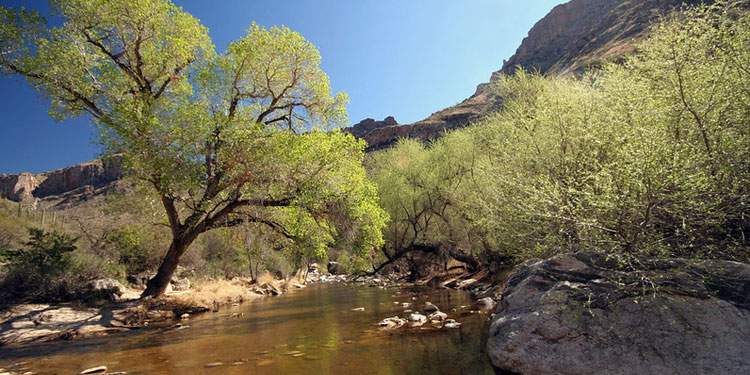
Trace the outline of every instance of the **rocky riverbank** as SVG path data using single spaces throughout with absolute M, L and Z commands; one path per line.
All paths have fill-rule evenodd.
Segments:
M 141 290 L 120 286 L 109 289 L 116 294 L 116 301 L 95 301 L 91 304 L 73 303 L 47 304 L 20 304 L 0 313 L 0 346 L 12 346 L 43 342 L 104 335 L 136 329 L 149 325 L 174 323 L 173 328 L 182 329 L 186 328 L 191 314 L 218 310 L 221 306 L 237 304 L 267 296 L 278 295 L 289 289 L 304 286 L 284 280 L 270 280 L 260 283 L 256 283 L 243 279 L 198 282 L 187 290 L 169 291 L 163 298 L 139 300 Z
M 636 260 L 625 256 L 588 252 L 555 256 L 545 261 L 529 261 L 516 267 L 509 279 L 491 326 L 487 347 L 493 365 L 498 369 L 521 374 L 749 374 L 750 367 L 750 265 L 726 261 L 695 261 L 680 259 Z

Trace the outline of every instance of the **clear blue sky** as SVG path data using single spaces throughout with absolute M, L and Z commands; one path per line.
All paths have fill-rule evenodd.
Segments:
M 348 93 L 351 100 L 347 110 L 352 124 L 368 117 L 379 119 L 392 115 L 402 124 L 420 120 L 439 110 L 457 103 L 473 94 L 477 84 L 488 81 L 490 74 L 500 68 L 503 61 L 512 55 L 533 24 L 563 0 L 311 0 L 172 0 L 198 18 L 207 27 L 218 52 L 222 52 L 230 41 L 241 38 L 253 20 L 263 26 L 284 25 L 300 33 L 319 48 L 322 58 L 322 68 L 329 76 L 334 90 Z M 39 172 L 61 168 L 95 158 L 99 150 L 92 143 L 92 131 L 88 118 L 82 117 L 57 123 L 47 116 L 48 104 L 20 78 L 0 77 L 0 173 Z M 47 0 L 0 0 L 1 5 L 15 7 L 20 5 L 47 12 Z

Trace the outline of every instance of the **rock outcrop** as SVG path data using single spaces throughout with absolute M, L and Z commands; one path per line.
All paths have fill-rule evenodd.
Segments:
M 387 116 L 383 121 L 377 121 L 371 118 L 367 118 L 352 126 L 343 130 L 359 138 L 363 138 L 369 133 L 376 129 L 392 126 L 397 126 L 399 125 L 395 118 L 391 116 Z
M 358 130 L 351 133 L 369 143 L 368 151 L 380 150 L 392 146 L 400 138 L 411 138 L 427 140 L 439 137 L 447 130 L 457 129 L 478 121 L 500 106 L 500 99 L 489 89 L 500 75 L 513 73 L 519 66 L 529 70 L 536 70 L 544 74 L 565 74 L 580 71 L 599 64 L 605 60 L 618 58 L 634 51 L 635 42 L 646 35 L 649 27 L 657 21 L 661 15 L 666 15 L 685 4 L 697 4 L 702 0 L 573 0 L 557 6 L 547 15 L 533 26 L 515 54 L 502 64 L 502 68 L 491 75 L 489 83 L 479 84 L 474 95 L 458 104 L 435 113 L 425 119 L 412 124 L 387 126 L 375 126 L 367 127 L 357 124 Z M 369 119 L 362 121 L 372 124 Z
M 98 159 L 62 169 L 36 174 L 25 173 L 15 174 L 4 174 L 0 176 L 0 197 L 25 204 L 35 204 L 36 199 L 44 199 L 50 197 L 62 198 L 60 203 L 70 203 L 90 196 L 107 189 L 113 183 L 121 179 L 125 175 L 121 157 L 114 156 L 106 159 Z
M 489 355 L 494 366 L 501 370 L 523 374 L 750 374 L 750 265 L 726 261 L 694 261 L 679 259 L 636 261 L 625 257 L 592 252 L 558 255 L 545 261 L 529 261 L 517 267 L 510 276 L 492 324 L 487 346 Z

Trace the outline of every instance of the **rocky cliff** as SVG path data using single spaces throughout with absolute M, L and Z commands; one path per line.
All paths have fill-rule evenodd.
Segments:
M 395 143 L 399 138 L 406 137 L 426 140 L 438 137 L 446 130 L 456 129 L 477 121 L 499 106 L 499 99 L 489 88 L 499 75 L 511 73 L 519 67 L 531 70 L 537 70 L 544 74 L 566 74 L 581 71 L 598 65 L 603 61 L 617 58 L 634 51 L 635 42 L 647 34 L 648 28 L 662 16 L 670 13 L 684 4 L 696 4 L 701 0 L 573 0 L 557 6 L 546 16 L 534 25 L 513 56 L 503 63 L 500 70 L 492 74 L 489 83 L 480 84 L 474 95 L 457 105 L 437 112 L 425 119 L 412 124 L 377 127 L 362 135 L 355 135 L 366 140 L 370 151 L 386 148 Z
M 36 174 L 25 173 L 17 174 L 6 174 L 0 175 L 0 197 L 25 204 L 35 205 L 38 200 L 43 200 L 51 197 L 64 198 L 61 202 L 68 202 L 72 199 L 84 199 L 89 196 L 111 187 L 111 184 L 121 179 L 125 175 L 121 159 L 116 156 L 104 159 L 99 159 L 58 170 Z

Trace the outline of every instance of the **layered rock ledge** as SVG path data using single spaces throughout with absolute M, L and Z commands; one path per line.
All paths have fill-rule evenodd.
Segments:
M 522 374 L 750 374 L 750 265 L 726 261 L 696 261 L 677 259 L 639 261 L 628 257 L 589 252 L 580 253 L 560 255 L 544 261 L 529 261 L 517 267 L 511 274 L 491 326 L 488 342 L 488 352 L 494 366 L 501 371 Z

